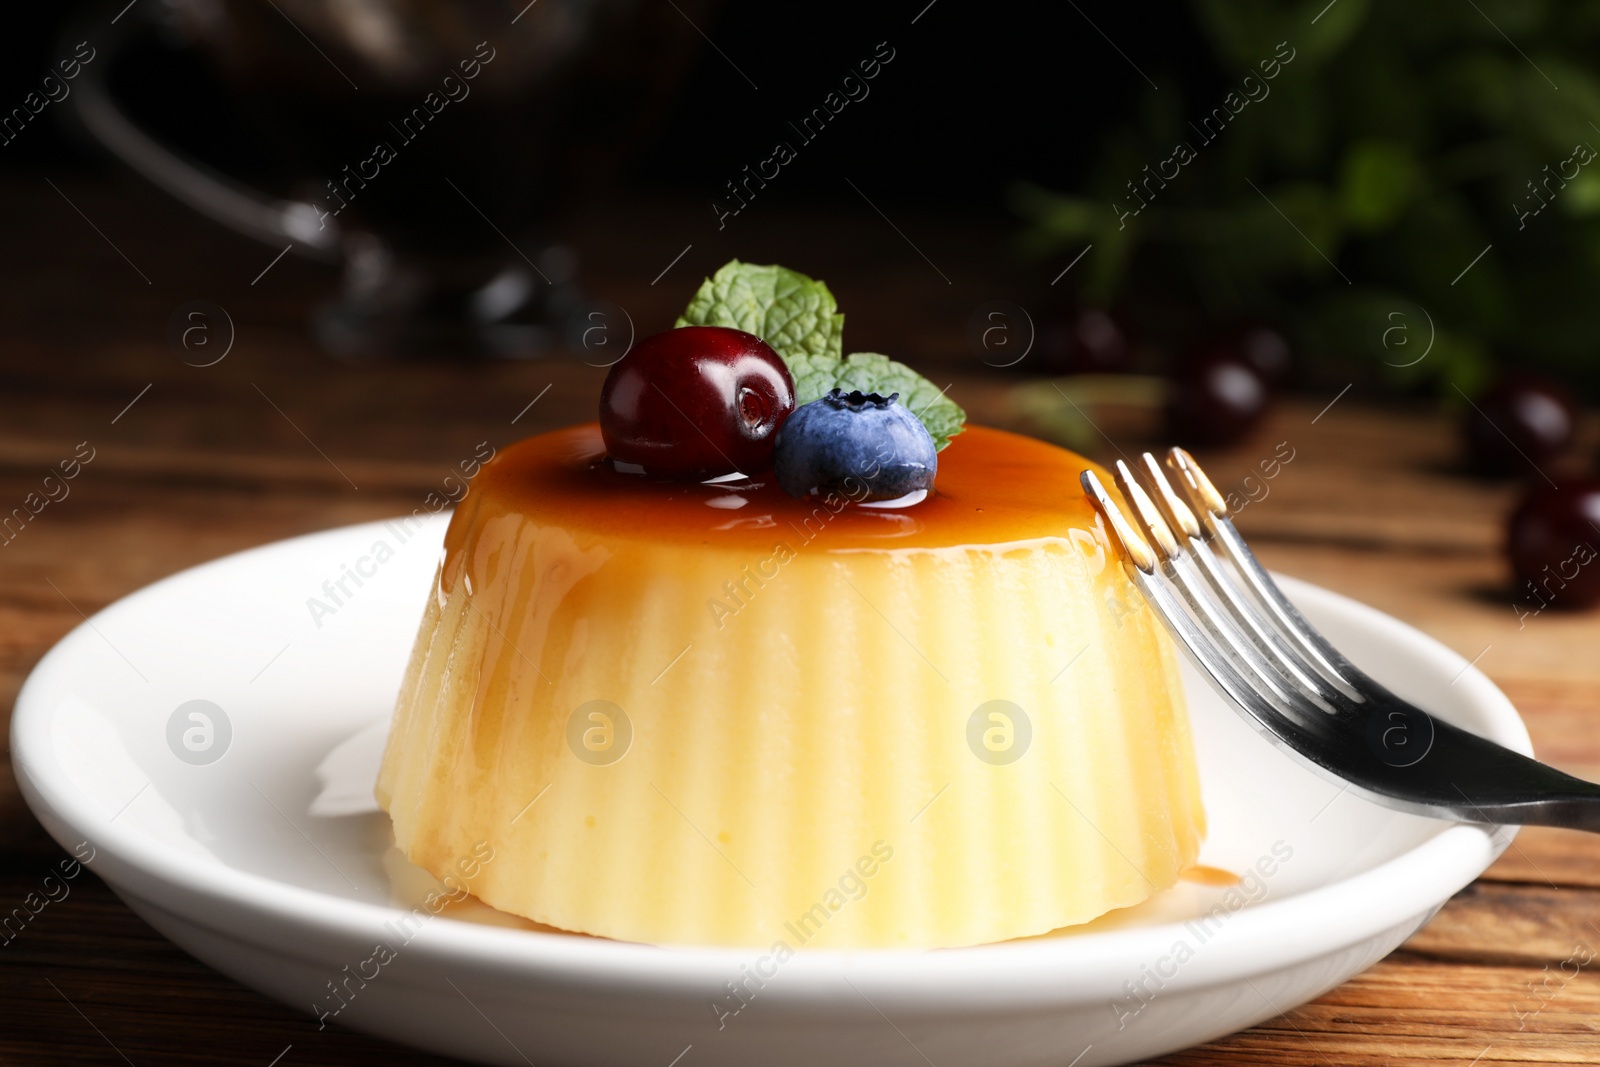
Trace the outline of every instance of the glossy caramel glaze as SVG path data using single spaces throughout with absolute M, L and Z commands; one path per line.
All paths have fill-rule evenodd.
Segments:
M 981 427 L 969 427 L 940 455 L 936 493 L 917 504 L 896 509 L 856 506 L 841 498 L 798 500 L 780 491 L 768 473 L 751 480 L 718 484 L 667 482 L 617 471 L 606 461 L 598 424 L 587 424 L 526 439 L 501 451 L 477 476 L 446 541 L 453 553 L 471 530 L 498 515 L 516 515 L 609 539 L 701 544 L 741 551 L 770 549 L 775 538 L 798 536 L 823 552 L 872 548 L 942 548 L 969 545 L 993 546 L 1087 532 L 1106 545 L 1099 518 L 1079 486 L 1080 471 L 1096 465 L 1076 454 L 1033 439 Z

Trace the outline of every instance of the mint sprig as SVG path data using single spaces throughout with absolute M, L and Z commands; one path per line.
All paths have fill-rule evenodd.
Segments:
M 838 313 L 835 299 L 823 283 L 781 266 L 748 264 L 733 259 L 704 282 L 675 326 L 712 325 L 739 329 L 762 338 L 786 361 L 796 384 L 798 405 L 820 398 L 833 387 L 833 372 L 842 352 L 843 315 Z
M 930 381 L 903 364 L 877 353 L 857 353 L 842 359 L 843 316 L 825 283 L 777 265 L 748 264 L 733 259 L 704 281 L 675 326 L 712 325 L 740 329 L 762 338 L 784 359 L 795 381 L 797 406 L 818 399 L 835 387 L 887 395 L 898 391 L 901 402 L 920 419 L 941 451 L 964 426 L 965 412 Z

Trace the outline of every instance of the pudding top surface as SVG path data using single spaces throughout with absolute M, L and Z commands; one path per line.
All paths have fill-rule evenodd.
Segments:
M 598 424 L 590 423 L 527 438 L 500 451 L 475 478 L 452 526 L 452 541 L 466 532 L 455 528 L 509 514 L 615 539 L 691 543 L 734 549 L 770 549 L 775 541 L 797 535 L 826 551 L 991 545 L 1070 536 L 1072 529 L 1095 531 L 1100 522 L 1078 481 L 1083 468 L 1103 470 L 1080 455 L 1034 439 L 971 425 L 938 456 L 936 491 L 908 508 L 881 508 L 847 503 L 842 497 L 799 500 L 785 494 L 766 473 L 751 480 L 725 483 L 667 482 L 616 471 L 606 459 Z

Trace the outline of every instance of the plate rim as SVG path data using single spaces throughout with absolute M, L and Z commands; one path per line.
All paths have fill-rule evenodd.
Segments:
M 364 538 L 391 519 L 322 530 L 253 547 L 179 571 L 120 598 L 81 622 L 59 640 L 30 671 L 17 696 L 10 733 L 13 766 L 26 803 L 64 848 L 58 827 L 91 839 L 96 851 L 94 868 L 112 888 L 170 913 L 168 902 L 141 891 L 146 885 L 173 888 L 213 906 L 214 914 L 180 916 L 226 937 L 241 939 L 241 930 L 216 920 L 215 915 L 239 908 L 338 939 L 367 938 L 406 910 L 322 893 L 163 847 L 137 831 L 119 827 L 56 780 L 47 762 L 49 714 L 41 692 L 94 635 L 97 622 L 136 610 L 175 585 L 203 580 L 209 571 L 251 565 L 258 557 L 306 550 L 317 542 Z M 1047 940 L 1026 940 L 948 949 L 806 949 L 782 965 L 786 980 L 771 990 L 774 1002 L 834 999 L 840 974 L 895 1003 L 940 1009 L 928 996 L 945 992 L 944 1002 L 1001 999 L 1011 1005 L 1070 999 L 1117 989 L 1132 967 L 1164 954 L 1183 928 L 1181 919 Z M 1439 831 L 1401 854 L 1358 874 L 1241 909 L 1206 943 L 1230 947 L 1204 955 L 1209 963 L 1182 968 L 1169 987 L 1200 989 L 1276 967 L 1289 966 L 1366 941 L 1425 916 L 1482 873 L 1515 837 L 1477 824 L 1441 823 Z M 657 945 L 488 926 L 446 919 L 425 924 L 406 945 L 408 953 L 440 962 L 463 962 L 509 975 L 673 995 L 704 982 L 716 988 L 763 948 Z M 1456 685 L 1502 743 L 1531 755 L 1527 727 L 1507 697 L 1475 665 L 1424 632 L 1352 598 L 1302 580 L 1275 574 L 1292 599 L 1349 614 L 1361 625 L 1382 630 L 1443 666 L 1461 669 Z M 1324 922 L 1334 897 L 1341 922 Z

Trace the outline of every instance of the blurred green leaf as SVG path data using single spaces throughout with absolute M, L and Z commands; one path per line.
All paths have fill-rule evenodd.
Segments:
M 1030 432 L 1082 453 L 1094 452 L 1106 440 L 1099 427 L 1098 418 L 1105 407 L 1120 407 L 1158 413 L 1168 401 L 1170 386 L 1165 379 L 1155 376 L 1131 374 L 1097 375 L 1089 374 L 1034 381 L 1011 387 L 1006 395 L 1011 424 L 1020 424 Z
M 1369 7 L 1368 0 L 1339 0 L 1329 6 L 1314 0 L 1300 6 L 1306 17 L 1303 31 L 1298 24 L 1287 28 L 1286 32 L 1304 37 L 1303 53 L 1310 66 L 1317 67 L 1341 53 L 1352 41 L 1368 20 Z M 1320 6 L 1322 13 L 1314 25 L 1309 22 Z
M 1197 0 L 1195 7 L 1201 23 L 1222 58 L 1231 65 L 1252 70 L 1263 60 L 1271 59 L 1280 41 L 1288 44 L 1297 63 L 1304 55 L 1307 66 L 1316 66 L 1345 47 L 1361 27 L 1367 16 L 1368 0 L 1308 0 L 1287 4 L 1277 0 Z
M 1493 363 L 1481 341 L 1440 330 L 1428 358 L 1412 367 L 1395 369 L 1394 374 L 1403 384 L 1427 378 L 1436 383 L 1440 394 L 1457 400 L 1460 394 L 1471 397 L 1481 393 L 1491 382 L 1494 374 Z
M 1474 0 L 1479 25 L 1486 31 L 1505 36 L 1514 34 L 1533 35 L 1544 29 L 1549 18 L 1550 6 L 1545 0 Z
M 1511 123 L 1535 145 L 1564 157 L 1578 141 L 1591 139 L 1600 140 L 1592 123 L 1600 122 L 1600 84 L 1587 68 L 1539 54 L 1539 70 L 1528 63 L 1514 68 L 1512 97 L 1515 113 Z
M 1020 183 L 1012 189 L 1010 198 L 1013 210 L 1034 224 L 1034 230 L 1024 236 L 1032 252 L 1045 253 L 1056 250 L 1063 241 L 1087 237 L 1096 232 L 1098 225 L 1095 216 L 1111 210 L 1104 202 L 1052 193 L 1030 183 Z
M 1261 190 L 1259 206 L 1244 213 L 1241 219 L 1259 251 L 1256 261 L 1261 264 L 1298 264 L 1302 272 L 1318 277 L 1337 274 L 1336 264 L 1343 228 L 1341 213 L 1328 191 L 1312 182 Z
M 1409 146 L 1389 141 L 1367 140 L 1354 143 L 1345 155 L 1340 181 L 1339 198 L 1344 217 L 1354 229 L 1369 233 L 1389 228 L 1422 190 L 1423 179 L 1417 159 Z
M 1588 168 L 1581 170 L 1576 178 L 1569 182 L 1562 194 L 1561 205 L 1568 214 L 1579 218 L 1592 216 L 1600 212 L 1600 168 L 1592 165 Z
M 1088 264 L 1085 273 L 1089 280 L 1082 290 L 1087 297 L 1103 301 L 1111 301 L 1121 282 L 1137 238 L 1138 219 L 1120 219 L 1110 202 L 1054 194 L 1024 182 L 1012 188 L 1010 198 L 1013 210 L 1034 222 L 1034 228 L 1024 233 L 1019 244 L 1020 250 L 1032 259 L 1088 244 L 1094 246 L 1095 255 Z
M 1213 52 L 1213 71 L 1190 79 L 1165 77 L 1160 94 L 1141 89 L 1093 153 L 1092 174 L 1062 196 L 1035 189 L 1012 200 L 1030 226 L 1022 245 L 1035 253 L 1068 254 L 1095 243 L 1094 267 L 1081 275 L 1092 295 L 1175 311 L 1166 344 L 1187 344 L 1201 317 L 1266 316 L 1287 325 L 1316 373 L 1455 395 L 1451 383 L 1470 391 L 1499 363 L 1531 361 L 1581 377 L 1600 390 L 1600 157 L 1573 173 L 1575 146 L 1600 146 L 1600 5 L 1519 0 L 1387 5 L 1355 0 L 1194 0 L 1191 10 Z M 1127 183 L 1170 154 L 1173 136 L 1186 138 L 1240 86 L 1248 72 L 1267 90 L 1193 141 L 1198 155 L 1134 217 Z M 1427 359 L 1402 368 L 1373 336 L 1430 319 L 1436 327 Z M 1267 81 L 1259 63 L 1277 61 L 1276 77 Z
M 1443 58 L 1431 83 L 1434 104 L 1445 117 L 1457 116 L 1490 125 L 1500 125 L 1510 119 L 1514 106 L 1513 85 L 1520 72 L 1514 75 L 1510 64 L 1521 61 L 1515 57 L 1506 57 L 1491 49 L 1467 49 Z

